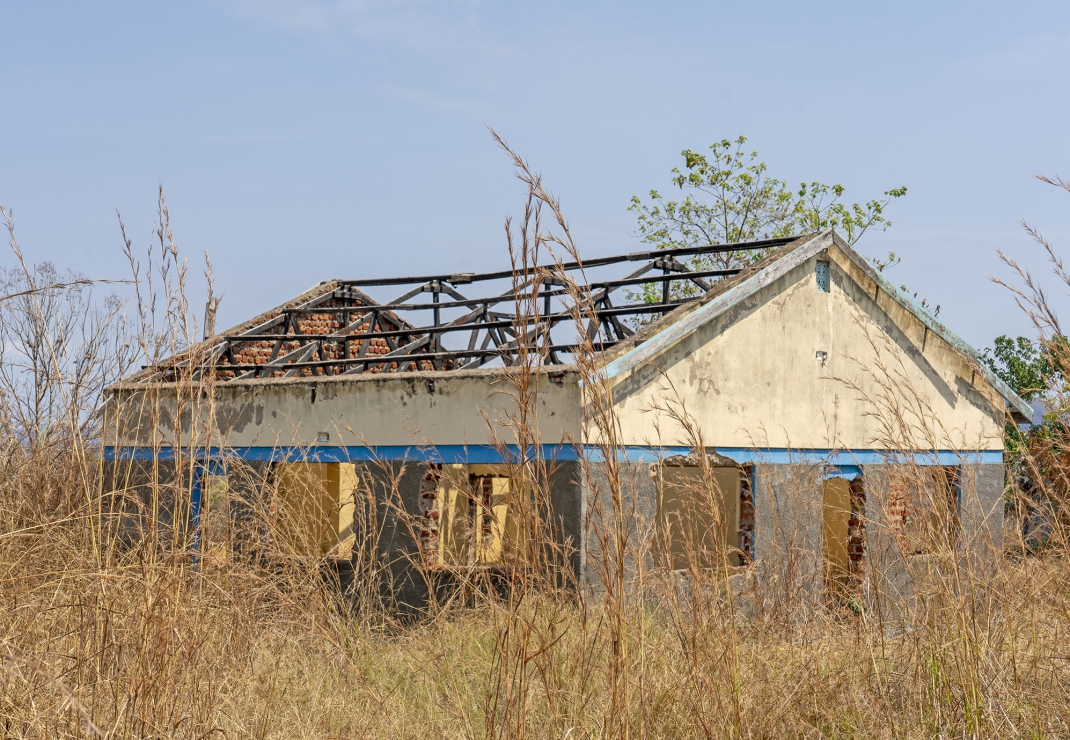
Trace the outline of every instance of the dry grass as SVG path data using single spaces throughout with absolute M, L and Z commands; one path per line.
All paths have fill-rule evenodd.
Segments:
M 592 537 L 598 546 L 590 565 L 605 587 L 589 593 L 568 582 L 546 513 L 550 465 L 531 460 L 521 473 L 536 491 L 525 516 L 534 535 L 508 575 L 513 588 L 500 593 L 473 578 L 467 599 L 442 604 L 423 620 L 400 621 L 371 585 L 383 573 L 372 552 L 358 548 L 356 590 L 343 595 L 322 561 L 276 543 L 276 559 L 199 557 L 183 519 L 189 476 L 158 486 L 136 502 L 101 493 L 100 431 L 90 412 L 96 396 L 70 384 L 82 341 L 94 360 L 94 389 L 127 368 L 108 332 L 118 319 L 114 311 L 58 344 L 42 298 L 56 298 L 72 287 L 51 285 L 0 305 L 6 327 L 29 316 L 40 358 L 23 359 L 51 404 L 48 418 L 15 412 L 21 385 L 1 387 L 4 437 L 0 464 L 0 737 L 362 738 L 367 737 L 1070 737 L 1070 568 L 1059 505 L 1066 497 L 1067 448 L 1058 440 L 1025 461 L 1042 484 L 1037 502 L 1056 509 L 1042 555 L 1028 555 L 1024 542 L 1009 542 L 1002 552 L 953 545 L 911 565 L 917 598 L 893 613 L 871 592 L 865 605 L 817 602 L 803 593 L 766 589 L 727 563 L 677 576 L 644 566 L 635 556 L 627 473 L 611 462 L 599 473 L 609 490 L 592 512 Z M 142 356 L 152 360 L 188 346 L 197 336 L 183 297 L 185 275 L 162 204 L 151 286 L 130 253 L 140 283 L 135 317 Z M 519 158 L 513 159 L 530 195 L 523 222 L 510 229 L 510 249 L 520 276 L 546 250 L 576 252 L 558 204 Z M 597 384 L 593 346 L 577 358 L 591 385 L 588 419 L 612 462 L 617 436 L 609 390 Z M 538 390 L 523 365 L 539 363 L 540 337 L 533 336 L 528 361 L 514 372 L 514 444 L 538 442 L 529 414 Z M 243 517 L 252 532 L 271 526 L 270 511 L 248 510 Z M 141 504 L 138 530 L 128 529 L 119 514 Z M 681 406 L 675 416 L 700 448 L 703 442 Z M 1034 312 L 1046 308 L 1027 283 L 1020 296 Z M 585 321 L 587 306 L 575 304 L 576 321 Z

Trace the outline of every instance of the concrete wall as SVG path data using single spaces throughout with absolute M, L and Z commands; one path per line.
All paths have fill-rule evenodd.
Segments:
M 183 444 L 239 447 L 404 445 L 487 445 L 516 442 L 510 422 L 518 417 L 515 385 L 508 369 L 367 375 L 342 378 L 235 381 L 216 384 L 214 406 L 194 394 L 180 395 L 174 383 L 148 387 L 133 385 L 118 389 L 105 410 L 105 444 L 112 446 L 152 445 L 173 446 L 179 433 Z M 538 388 L 530 422 L 537 424 L 544 444 L 555 444 L 579 438 L 582 415 L 576 372 L 557 371 L 532 373 L 533 389 Z
M 370 518 L 369 525 L 354 527 L 358 532 L 358 544 L 354 546 L 354 559 L 361 553 L 359 531 L 372 531 L 372 547 L 377 562 L 380 592 L 384 603 L 408 613 L 416 613 L 428 609 L 433 594 L 442 602 L 450 598 L 457 581 L 448 571 L 437 571 L 425 569 L 420 549 L 420 531 L 427 525 L 424 521 L 425 507 L 420 498 L 429 464 L 422 462 L 392 462 L 357 464 L 358 476 L 367 488 L 375 508 L 364 515 Z M 567 555 L 567 562 L 561 564 L 572 574 L 569 578 L 579 578 L 582 570 L 583 530 L 582 504 L 578 462 L 556 463 L 549 471 L 549 500 L 557 519 L 555 530 L 561 548 Z
M 178 516 L 181 527 L 188 517 L 188 507 L 176 512 L 176 502 L 187 499 L 186 492 L 190 490 L 188 475 L 172 460 L 155 462 L 140 461 L 106 461 L 103 465 L 103 491 L 111 495 L 106 499 L 114 511 L 120 512 L 124 538 L 129 542 L 139 541 L 154 526 L 166 531 L 174 528 Z
M 731 582 L 740 606 L 747 615 L 778 610 L 810 616 L 823 599 L 822 556 L 823 473 L 819 467 L 808 465 L 764 465 L 754 466 L 752 495 L 754 504 L 753 565 L 732 571 Z M 618 578 L 623 578 L 623 598 L 647 598 L 656 606 L 671 593 L 684 604 L 691 598 L 691 576 L 684 570 L 668 581 L 664 581 L 663 557 L 657 546 L 658 500 L 657 483 L 649 462 L 620 462 L 616 472 L 606 463 L 591 463 L 585 480 L 587 515 L 586 589 L 597 594 Z M 623 515 L 625 550 L 620 558 L 614 534 L 614 492 L 619 490 L 619 508 Z M 719 571 L 707 571 L 714 582 Z M 620 484 L 612 483 L 615 474 Z
M 754 559 L 757 580 L 761 585 L 757 606 L 763 609 L 809 607 L 816 605 L 823 595 L 822 574 L 824 483 L 823 471 L 818 465 L 776 465 L 762 464 L 755 466 L 754 482 L 755 532 L 754 537 Z
M 653 360 L 658 367 L 642 366 L 614 380 L 613 396 L 619 410 L 624 445 L 689 445 L 693 442 L 665 408 L 678 401 L 695 421 L 706 446 L 747 448 L 904 449 L 1001 450 L 1005 402 L 963 357 L 880 290 L 833 246 L 700 328 Z M 815 268 L 819 258 L 831 262 L 831 291 L 826 293 L 816 289 Z M 889 409 L 902 411 L 906 425 L 897 424 Z
M 584 481 L 584 504 L 586 508 L 586 547 L 584 570 L 586 587 L 597 591 L 606 586 L 606 581 L 622 573 L 626 584 L 633 584 L 641 569 L 649 573 L 665 564 L 667 556 L 658 535 L 658 499 L 657 464 L 642 462 L 622 462 L 612 466 L 602 461 L 588 464 Z M 808 496 L 800 498 L 794 492 L 800 480 L 809 481 L 810 466 L 762 465 L 753 472 L 754 487 L 749 492 L 754 508 L 745 518 L 740 517 L 737 526 L 753 525 L 752 555 L 760 561 L 763 574 L 783 580 L 781 572 L 789 561 L 798 570 L 800 559 L 805 559 L 810 569 L 821 562 L 821 503 L 820 482 L 815 495 L 820 507 L 814 510 Z M 619 557 L 614 531 L 617 514 L 623 518 L 624 558 Z M 728 544 L 734 548 L 739 544 L 733 533 Z M 816 557 L 799 555 L 810 551 L 816 552 Z M 733 495 L 740 496 L 740 490 L 736 488 Z M 799 525 L 807 528 L 798 533 Z M 782 553 L 793 553 L 790 559 Z
M 191 521 L 192 468 L 188 462 L 182 463 L 170 460 L 128 460 L 104 462 L 102 486 L 114 511 L 119 513 L 127 542 L 140 542 L 155 526 L 159 547 L 185 547 Z M 244 527 L 237 527 L 231 533 L 234 555 L 253 556 L 263 548 L 264 531 L 252 529 L 252 522 L 263 521 L 262 511 L 268 479 L 269 463 L 254 462 L 231 462 L 228 477 L 228 515 L 236 521 L 251 524 Z
M 622 576 L 630 590 L 640 567 L 648 571 L 655 568 L 654 546 L 656 534 L 657 500 L 657 485 L 651 474 L 651 464 L 622 462 L 614 468 L 606 463 L 591 463 L 587 467 L 584 483 L 585 522 L 584 587 L 597 592 L 614 583 Z M 618 508 L 624 523 L 623 557 L 615 537 L 615 526 Z
M 933 585 L 932 578 L 945 578 L 952 568 L 960 568 L 972 578 L 985 576 L 997 561 L 1003 513 L 1003 465 L 965 464 L 959 468 L 960 509 L 955 551 L 919 554 L 905 552 L 894 523 L 892 479 L 908 469 L 890 465 L 865 465 L 862 479 L 852 479 L 848 487 L 862 485 L 865 500 L 857 512 L 852 508 L 847 537 L 859 535 L 859 542 L 846 541 L 848 547 L 865 544 L 864 562 L 849 562 L 849 581 L 826 584 L 824 560 L 826 470 L 820 465 L 801 464 L 756 464 L 753 475 L 754 527 L 752 567 L 740 573 L 740 605 L 749 613 L 779 613 L 806 619 L 822 604 L 851 602 L 852 609 L 861 605 L 890 619 L 897 619 L 916 607 L 918 593 Z M 660 565 L 655 546 L 658 511 L 657 486 L 649 463 L 625 462 L 614 468 L 604 463 L 591 463 L 584 483 L 587 511 L 586 587 L 598 593 L 619 576 L 624 579 L 624 597 L 638 596 L 639 571 L 654 572 Z M 614 530 L 614 493 L 618 491 L 624 528 L 625 556 L 618 559 Z
M 421 501 L 422 483 L 429 467 L 425 462 L 390 461 L 355 464 L 356 487 L 349 557 L 358 577 L 376 579 L 382 602 L 407 614 L 427 609 L 433 592 L 442 600 L 449 598 L 456 581 L 448 572 L 430 572 L 424 568 L 418 541 L 425 511 Z M 189 465 L 178 465 L 172 460 L 150 461 L 110 461 L 105 464 L 104 486 L 124 514 L 123 521 L 131 546 L 142 541 L 154 521 L 166 542 L 174 542 L 178 547 L 190 547 L 188 516 L 190 496 Z M 273 533 L 268 531 L 268 522 L 280 519 L 281 511 L 268 512 L 270 502 L 277 507 L 295 504 L 294 496 L 304 495 L 315 500 L 322 494 L 307 485 L 297 485 L 272 497 L 272 487 L 286 485 L 303 463 L 278 464 L 236 461 L 228 464 L 227 474 L 235 539 L 226 556 L 258 558 L 295 555 L 293 541 L 270 543 Z M 549 466 L 549 503 L 557 520 L 553 528 L 566 561 L 561 564 L 571 581 L 581 578 L 583 563 L 583 511 L 578 462 L 560 462 Z M 322 555 L 321 541 L 315 536 L 304 554 L 316 559 Z M 330 511 L 319 512 L 324 521 L 308 525 L 317 532 L 329 521 Z M 314 476 L 322 466 L 311 464 L 307 473 Z M 297 508 L 312 509 L 314 500 L 307 507 L 296 501 Z M 176 530 L 175 510 L 182 513 Z
M 963 546 L 978 563 L 995 562 L 988 555 L 1002 551 L 1005 520 L 1005 469 L 1003 465 L 989 464 L 968 464 L 963 466 L 960 481 L 960 512 Z

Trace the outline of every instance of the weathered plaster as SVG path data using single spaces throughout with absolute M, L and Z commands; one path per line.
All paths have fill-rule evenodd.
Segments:
M 115 392 L 119 403 L 109 403 L 106 445 L 174 445 L 176 429 L 181 429 L 183 444 L 240 447 L 343 445 L 447 445 L 516 443 L 513 421 L 518 417 L 516 390 L 508 371 L 490 372 L 430 372 L 315 380 L 238 382 L 216 384 L 214 405 L 210 408 L 206 399 L 182 399 L 173 384 L 119 387 Z M 537 424 L 543 443 L 554 444 L 576 440 L 581 426 L 580 395 L 574 372 L 534 373 L 532 378 L 537 387 L 530 423 Z
M 707 447 L 1001 450 L 1005 401 L 971 363 L 885 293 L 836 247 L 829 247 L 704 324 L 647 363 L 614 378 L 612 387 L 624 445 L 687 445 L 693 442 L 669 409 L 673 405 L 687 413 Z M 814 271 L 818 259 L 830 260 L 832 281 L 830 293 L 817 290 Z M 588 439 L 598 438 L 590 429 Z

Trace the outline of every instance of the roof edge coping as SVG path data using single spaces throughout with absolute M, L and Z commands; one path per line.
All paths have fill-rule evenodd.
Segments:
M 930 330 L 975 366 L 986 380 L 1005 400 L 1010 408 L 1031 421 L 1033 416 L 1033 408 L 982 362 L 976 349 L 952 331 L 910 296 L 890 281 L 867 260 L 840 236 L 833 231 L 832 235 L 835 246 L 853 262 L 886 293 Z

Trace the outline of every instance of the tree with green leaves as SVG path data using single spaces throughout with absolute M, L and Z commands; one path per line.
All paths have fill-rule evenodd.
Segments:
M 673 170 L 673 185 L 684 194 L 680 199 L 667 199 L 655 190 L 650 191 L 648 202 L 634 195 L 629 209 L 637 215 L 637 236 L 659 250 L 713 244 L 726 244 L 797 235 L 835 228 L 853 245 L 870 228 L 887 229 L 891 224 L 883 213 L 890 202 L 906 194 L 906 187 L 889 189 L 882 198 L 849 205 L 841 200 L 845 188 L 841 185 L 827 185 L 819 182 L 801 183 L 797 189 L 790 188 L 786 182 L 769 176 L 766 164 L 759 160 L 758 152 L 744 153 L 745 136 L 733 140 L 725 139 L 710 146 L 708 154 L 687 149 L 682 152 L 684 163 Z M 757 263 L 769 253 L 769 249 L 754 249 L 697 257 L 690 260 L 692 270 L 730 269 Z M 674 299 L 691 297 L 697 290 L 696 286 L 681 282 L 673 288 Z M 648 302 L 660 302 L 660 287 L 650 283 L 640 295 Z
M 1066 375 L 1061 358 L 1067 357 L 1069 338 L 1059 335 L 1038 343 L 1021 336 L 1015 339 L 1002 335 L 994 340 L 993 347 L 982 351 L 980 359 L 1023 400 L 1031 401 L 1046 397 L 1057 408 Z M 1026 448 L 1032 445 L 1036 448 L 1053 448 L 1058 440 L 1065 440 L 1067 431 L 1062 414 L 1053 410 L 1043 415 L 1040 423 L 1023 430 L 1009 422 L 1004 433 L 1008 461 L 1015 462 Z
M 1026 337 L 1011 338 L 1002 334 L 994 340 L 994 346 L 981 351 L 981 359 L 997 377 L 1004 381 L 1023 400 L 1030 401 L 1042 394 L 1048 387 L 1054 371 L 1047 352 L 1039 345 Z

